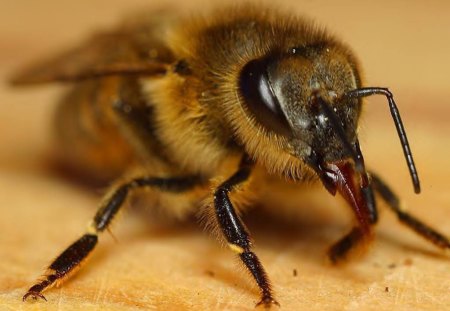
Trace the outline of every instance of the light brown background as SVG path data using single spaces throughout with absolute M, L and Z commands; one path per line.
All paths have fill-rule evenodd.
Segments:
M 107 233 L 102 237 L 100 246 L 89 263 L 76 277 L 61 288 L 46 292 L 48 302 L 22 303 L 21 297 L 51 258 L 81 234 L 94 211 L 101 192 L 89 191 L 49 173 L 42 164 L 49 145 L 51 112 L 63 88 L 56 86 L 26 89 L 11 89 L 2 82 L 0 86 L 0 310 L 134 310 L 147 309 L 170 310 L 252 310 L 259 296 L 246 275 L 237 266 L 232 254 L 193 224 L 183 224 L 181 228 L 147 221 L 134 212 L 126 213 L 114 228 L 117 244 Z M 391 182 L 412 211 L 450 236 L 450 196 L 448 179 L 450 175 L 450 92 L 448 75 L 450 71 L 450 4 L 445 1 L 281 1 L 281 3 L 313 17 L 351 44 L 362 61 L 368 85 L 390 86 L 400 106 L 422 180 L 423 194 L 414 196 L 386 101 L 374 97 L 368 102 L 361 136 L 367 164 Z M 331 267 L 326 264 L 324 253 L 327 247 L 346 230 L 347 207 L 340 201 L 326 195 L 318 197 L 321 207 L 316 210 L 300 211 L 300 218 L 288 221 L 251 213 L 250 229 L 254 234 L 258 253 L 270 275 L 283 310 L 450 310 L 450 258 L 399 225 L 390 212 L 382 212 L 376 242 L 367 256 L 344 267 Z M 81 40 L 92 30 L 113 24 L 124 13 L 146 6 L 157 6 L 150 1 L 101 0 L 92 1 L 17 0 L 0 2 L 0 81 L 20 64 Z M 201 1 L 190 1 L 189 5 L 175 4 L 181 9 L 197 5 Z M 299 276 L 293 277 L 293 269 L 297 270 Z

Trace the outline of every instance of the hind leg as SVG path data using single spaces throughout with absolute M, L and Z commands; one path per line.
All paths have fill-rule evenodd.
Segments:
M 125 201 L 131 192 L 138 188 L 147 187 L 157 188 L 161 191 L 172 192 L 186 192 L 202 182 L 197 177 L 171 178 L 159 178 L 145 177 L 143 178 L 136 178 L 126 183 L 116 186 L 106 195 L 86 233 L 71 245 L 64 251 L 49 265 L 43 278 L 30 288 L 23 297 L 24 302 L 29 297 L 34 299 L 41 298 L 46 300 L 42 292 L 56 285 L 61 284 L 73 274 L 76 270 L 80 268 L 87 258 L 92 252 L 97 244 L 99 234 L 108 229 L 111 222 L 118 212 L 124 205 Z

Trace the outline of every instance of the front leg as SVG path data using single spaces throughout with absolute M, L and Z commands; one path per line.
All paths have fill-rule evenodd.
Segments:
M 252 244 L 248 231 L 237 214 L 229 198 L 229 193 L 239 184 L 247 180 L 251 172 L 251 161 L 245 156 L 241 163 L 237 172 L 217 188 L 214 194 L 214 202 L 216 217 L 221 230 L 225 237 L 231 250 L 237 253 L 239 257 L 254 278 L 261 292 L 261 299 L 257 306 L 262 304 L 267 308 L 273 304 L 280 305 L 274 298 L 270 283 L 267 275 L 261 263 L 255 253 L 251 251 Z
M 343 237 L 333 245 L 330 247 L 328 254 L 332 263 L 337 263 L 347 258 L 350 252 L 357 247 L 367 245 L 372 239 L 374 235 L 373 230 L 373 225 L 378 221 L 378 213 L 374 198 L 373 191 L 368 175 L 366 173 L 361 176 L 361 185 L 355 184 L 355 181 L 351 174 L 343 178 L 340 192 L 351 206 L 356 217 L 357 223 L 348 234 Z M 348 170 L 343 170 L 343 172 L 352 172 Z

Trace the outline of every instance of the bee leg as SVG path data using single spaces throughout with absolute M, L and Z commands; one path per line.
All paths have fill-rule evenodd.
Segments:
M 162 191 L 175 192 L 182 192 L 188 190 L 201 183 L 200 179 L 196 177 L 172 178 L 157 178 L 146 177 L 142 178 L 137 178 L 113 188 L 106 196 L 96 214 L 87 232 L 64 251 L 50 264 L 41 280 L 31 287 L 23 297 L 24 302 L 29 297 L 34 299 L 41 298 L 46 300 L 42 293 L 43 291 L 56 285 L 60 285 L 78 269 L 92 252 L 98 241 L 98 235 L 107 229 L 114 217 L 124 204 L 129 192 L 137 188 L 146 187 L 155 187 Z
M 254 278 L 261 292 L 261 300 L 257 305 L 263 305 L 267 308 L 273 304 L 280 305 L 274 298 L 270 283 L 267 275 L 261 263 L 256 255 L 251 250 L 252 245 L 249 233 L 237 214 L 229 198 L 229 194 L 235 186 L 247 180 L 251 172 L 251 162 L 245 157 L 242 161 L 239 170 L 232 176 L 218 187 L 214 194 L 214 202 L 216 217 L 221 230 L 225 237 L 231 250 L 237 253 L 239 257 Z
M 368 242 L 373 234 L 371 231 L 372 230 L 368 231 L 360 227 L 354 227 L 350 232 L 341 239 L 334 244 L 328 251 L 328 255 L 332 263 L 336 264 L 340 262 L 346 258 L 350 251 L 358 245 Z
M 345 259 L 350 252 L 352 250 L 358 246 L 362 246 L 368 244 L 373 237 L 373 232 L 372 228 L 378 219 L 378 213 L 373 194 L 372 186 L 369 182 L 362 190 L 362 192 L 366 202 L 366 204 L 362 204 L 358 206 L 359 210 L 354 207 L 354 211 L 357 216 L 358 226 L 353 227 L 351 231 L 333 245 L 331 247 L 328 252 L 328 255 L 332 263 L 337 263 Z
M 450 240 L 443 235 L 436 231 L 413 216 L 406 212 L 402 209 L 400 200 L 385 182 L 379 177 L 375 174 L 371 173 L 372 178 L 372 182 L 375 190 L 396 214 L 400 222 L 401 222 L 410 228 L 423 237 L 437 246 L 444 249 L 450 249 Z

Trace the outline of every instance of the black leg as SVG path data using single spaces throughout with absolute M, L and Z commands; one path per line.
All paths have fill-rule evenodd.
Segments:
M 330 247 L 328 254 L 329 258 L 334 265 L 346 259 L 351 250 L 355 249 L 359 245 L 363 244 L 369 240 L 367 239 L 373 235 L 371 233 L 367 234 L 361 227 L 355 226 L 350 232 L 343 237 Z
M 437 246 L 444 249 L 450 249 L 450 240 L 413 216 L 402 210 L 400 200 L 385 182 L 379 177 L 375 174 L 371 173 L 372 180 L 375 191 L 379 194 L 388 205 L 396 214 L 399 220 L 420 235 Z
M 330 247 L 328 254 L 332 263 L 337 263 L 347 258 L 351 251 L 357 247 L 367 245 L 373 238 L 373 225 L 377 222 L 378 214 L 373 194 L 373 189 L 367 174 L 365 173 L 361 175 L 361 185 L 356 185 L 354 179 L 348 177 L 344 178 L 348 183 L 346 188 L 351 189 L 356 189 L 360 187 L 359 191 L 352 190 L 352 191 L 342 193 L 344 197 L 353 209 L 358 223 L 352 228 L 350 232 L 343 237 Z
M 235 186 L 247 180 L 251 172 L 251 162 L 246 156 L 242 161 L 239 170 L 232 176 L 218 187 L 214 194 L 214 201 L 216 217 L 222 232 L 226 239 L 231 250 L 237 253 L 244 264 L 254 278 L 261 292 L 261 300 L 257 305 L 263 304 L 265 307 L 269 307 L 273 304 L 279 305 L 274 298 L 270 283 L 267 275 L 262 265 L 257 257 L 251 250 L 252 243 L 248 231 L 237 214 L 229 198 L 229 194 Z
M 34 299 L 41 298 L 46 300 L 42 292 L 55 285 L 60 284 L 79 268 L 97 244 L 98 240 L 98 234 L 103 232 L 110 224 L 112 220 L 124 203 L 131 190 L 142 187 L 155 187 L 162 191 L 175 192 L 181 192 L 189 190 L 201 182 L 199 178 L 193 177 L 187 177 L 185 178 L 138 178 L 114 188 L 105 198 L 102 204 L 94 217 L 87 233 L 71 245 L 52 262 L 48 268 L 42 280 L 31 287 L 23 297 L 24 302 L 29 297 Z

